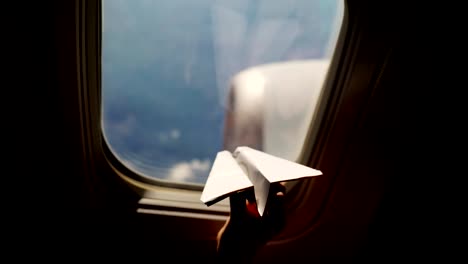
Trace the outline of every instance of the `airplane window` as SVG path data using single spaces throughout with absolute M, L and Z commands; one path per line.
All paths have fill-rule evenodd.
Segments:
M 102 128 L 107 143 L 113 154 L 125 165 L 139 175 L 153 179 L 187 184 L 204 184 L 217 152 L 223 149 L 225 144 L 246 144 L 289 159 L 296 159 L 303 143 L 337 37 L 343 14 L 343 2 L 338 0 L 260 0 L 256 1 L 238 0 L 157 0 L 103 0 L 102 41 Z M 235 115 L 236 122 L 225 132 L 224 124 L 230 113 Z M 252 129 L 258 132 L 255 137 L 245 138 L 227 135 L 248 133 Z M 243 116 L 247 118 L 253 112 L 257 119 L 239 121 Z M 237 92 L 235 100 L 227 98 Z

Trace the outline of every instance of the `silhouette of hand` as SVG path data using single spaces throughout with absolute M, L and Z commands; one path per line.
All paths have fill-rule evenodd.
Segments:
M 285 188 L 283 183 L 275 183 L 270 185 L 270 190 L 264 215 L 260 216 L 257 209 L 253 188 L 239 192 L 230 196 L 230 206 L 231 210 L 229 218 L 218 233 L 217 242 L 218 257 L 225 263 L 228 262 L 244 263 L 252 260 L 258 250 L 263 246 L 283 229 L 285 221 L 284 208 L 284 202 Z

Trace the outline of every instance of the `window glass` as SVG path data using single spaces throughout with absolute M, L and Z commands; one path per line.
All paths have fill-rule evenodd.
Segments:
M 290 159 L 296 158 L 304 139 L 325 74 L 342 18 L 343 2 L 335 0 L 263 0 L 257 1 L 235 0 L 104 0 L 103 4 L 102 61 L 102 92 L 103 130 L 106 141 L 113 153 L 122 163 L 139 174 L 149 178 L 184 183 L 204 184 L 217 152 L 223 149 L 227 134 L 247 131 L 249 127 L 257 127 L 260 134 L 251 145 L 270 153 Z M 230 132 L 224 130 L 225 119 L 232 113 L 233 104 L 228 97 L 231 88 L 240 91 L 248 88 L 247 98 L 244 93 L 236 98 L 239 107 L 255 112 L 259 119 L 234 124 Z M 243 140 L 235 139 L 226 144 L 243 144 Z M 242 109 L 237 108 L 234 116 L 238 117 Z M 256 97 L 261 101 L 250 100 L 248 96 Z

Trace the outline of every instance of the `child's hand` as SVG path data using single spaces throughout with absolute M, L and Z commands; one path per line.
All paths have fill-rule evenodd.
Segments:
M 252 188 L 235 194 L 230 197 L 230 206 L 231 210 L 230 217 L 224 226 L 218 233 L 218 253 L 220 258 L 224 260 L 241 261 L 247 261 L 251 260 L 259 248 L 263 246 L 283 229 L 285 217 L 284 212 L 284 203 L 285 188 L 282 183 L 275 183 L 270 185 L 270 190 L 265 212 L 262 218 L 258 212 L 253 190 Z

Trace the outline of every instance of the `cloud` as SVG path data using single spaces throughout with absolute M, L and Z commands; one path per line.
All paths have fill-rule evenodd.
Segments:
M 166 143 L 178 140 L 179 139 L 181 134 L 180 130 L 176 129 L 173 129 L 167 132 L 160 132 L 158 135 L 159 142 L 164 143 Z
M 187 162 L 181 162 L 176 164 L 169 170 L 167 178 L 168 180 L 180 182 L 193 182 L 201 178 L 206 178 L 210 169 L 211 165 L 211 161 L 207 159 L 205 160 L 194 159 Z
M 181 133 L 180 134 L 180 130 L 174 129 L 169 132 L 169 136 L 170 138 L 175 140 L 179 138 Z

